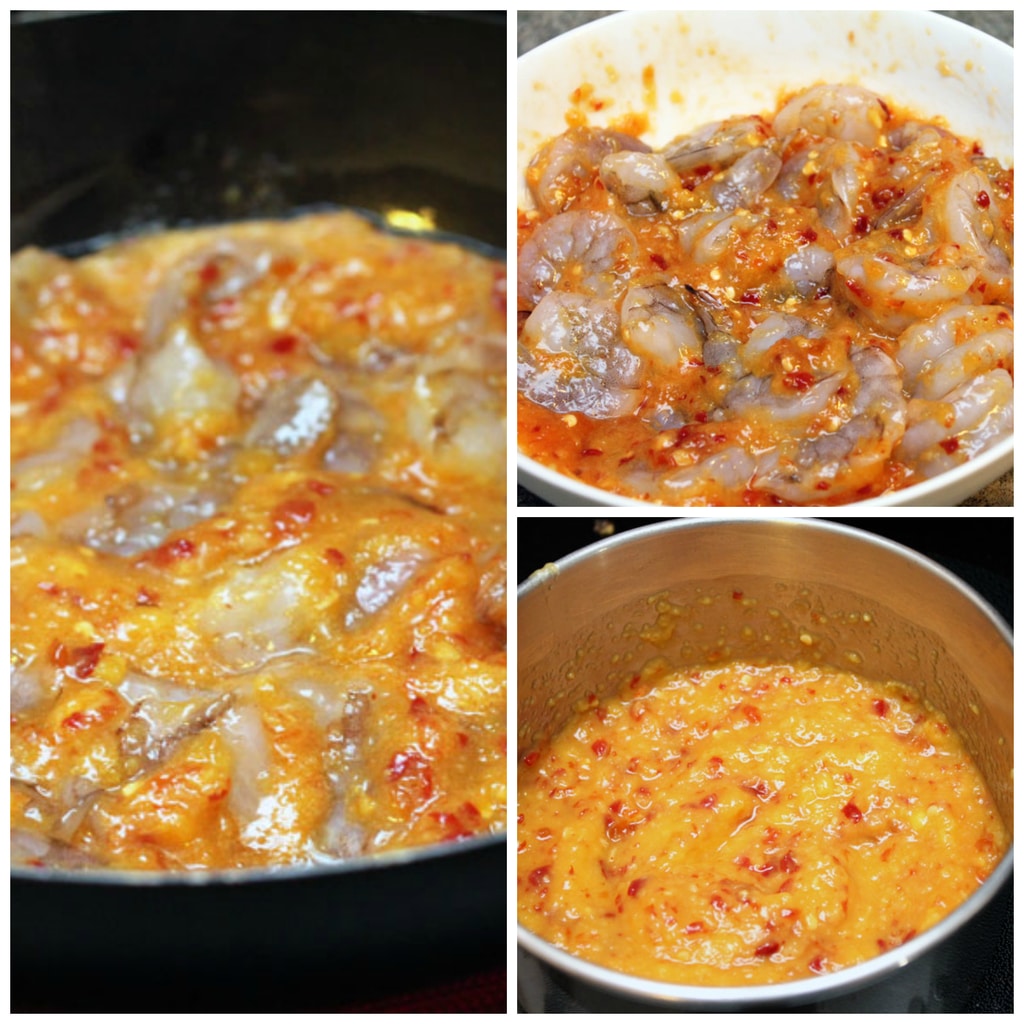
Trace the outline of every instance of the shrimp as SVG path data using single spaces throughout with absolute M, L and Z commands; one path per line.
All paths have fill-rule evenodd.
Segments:
M 1013 379 L 1005 369 L 996 369 L 964 382 L 940 400 L 911 399 L 907 411 L 907 428 L 893 456 L 911 466 L 918 475 L 924 478 L 932 478 L 957 466 L 985 451 L 1013 433 Z
M 834 253 L 821 245 L 809 244 L 798 249 L 786 257 L 783 262 L 782 276 L 795 294 L 804 299 L 812 298 L 827 290 L 835 265 Z
M 794 449 L 780 446 L 761 457 L 750 487 L 794 503 L 817 504 L 854 492 L 871 485 L 901 439 L 906 425 L 907 413 L 899 367 L 893 359 L 876 347 L 866 347 L 853 354 L 850 361 L 857 389 L 847 421 L 836 430 L 800 440 Z
M 533 309 L 545 295 L 557 288 L 603 299 L 619 298 L 625 290 L 629 274 L 629 267 L 636 255 L 637 242 L 624 221 L 614 214 L 588 211 L 569 211 L 542 223 L 522 247 L 519 254 L 517 283 L 520 308 Z
M 715 180 L 711 187 L 711 194 L 719 208 L 728 213 L 741 208 L 749 208 L 774 182 L 782 166 L 780 157 L 769 146 L 763 146 L 746 153 L 737 160 Z
M 991 182 L 984 172 L 975 167 L 954 175 L 935 195 L 925 200 L 924 219 L 938 240 L 956 245 L 979 262 L 979 285 L 984 285 L 984 296 L 990 301 L 1012 300 L 1013 266 L 1008 254 L 1012 243 L 1003 227 L 992 214 L 996 206 L 996 194 Z
M 646 153 L 631 151 L 619 151 L 608 155 L 602 161 L 600 167 L 600 177 L 607 190 L 622 200 L 632 215 L 651 215 L 665 208 L 672 192 L 680 187 L 678 176 L 662 155 L 655 153 Z
M 633 137 L 623 133 L 588 127 L 575 127 L 554 138 L 535 155 L 526 171 L 527 184 L 539 210 L 550 216 L 566 211 L 595 178 L 604 158 L 610 154 L 622 151 L 650 152 L 650 147 Z
M 676 290 L 663 282 L 651 285 L 633 286 L 627 291 L 621 309 L 621 336 L 634 353 L 669 366 L 700 361 L 707 332 L 693 306 Z
M 860 317 L 870 325 L 894 334 L 905 329 L 917 320 L 928 318 L 950 303 L 962 300 L 978 277 L 980 257 L 963 253 L 959 246 L 941 245 L 928 255 L 915 257 L 904 263 L 904 255 L 895 249 L 879 248 L 876 240 L 871 237 L 840 250 L 836 257 L 836 272 L 833 279 L 833 293 L 851 303 Z
M 870 147 L 877 147 L 884 139 L 884 129 L 891 115 L 881 98 L 869 90 L 853 85 L 819 85 L 797 94 L 775 115 L 773 126 L 776 136 L 785 137 L 802 128 L 815 135 L 858 143 Z
M 820 162 L 819 175 L 822 180 L 815 200 L 821 222 L 842 244 L 851 240 L 859 200 L 870 172 L 870 154 L 854 142 L 839 141 L 829 147 Z
M 769 135 L 768 125 L 759 117 L 740 117 L 706 124 L 685 135 L 676 137 L 661 149 L 661 153 L 676 172 L 681 174 L 705 165 L 712 168 L 718 168 L 730 165 L 751 150 L 763 146 Z
M 727 252 L 745 232 L 755 227 L 762 218 L 743 209 L 739 209 L 732 213 L 716 210 L 697 212 L 685 218 L 678 227 L 678 238 L 683 249 L 697 264 L 713 264 Z
M 970 379 L 993 369 L 1013 369 L 1013 316 L 1002 306 L 961 306 L 951 308 L 924 322 L 911 326 L 900 337 L 897 358 L 905 371 L 905 381 L 912 397 L 933 400 L 942 398 Z
M 519 344 L 518 387 L 526 398 L 559 414 L 581 413 L 596 419 L 608 419 L 627 415 L 637 408 L 641 395 L 643 360 L 622 344 L 618 314 L 612 303 L 565 292 L 553 292 L 543 298 L 524 325 Z

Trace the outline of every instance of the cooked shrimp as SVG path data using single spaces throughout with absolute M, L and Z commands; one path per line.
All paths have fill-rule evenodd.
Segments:
M 617 312 L 611 303 L 562 292 L 553 292 L 543 298 L 524 325 L 520 341 L 518 374 L 520 391 L 530 400 L 559 414 L 582 413 L 598 420 L 628 415 L 639 404 L 643 361 L 622 344 Z
M 870 485 L 902 436 L 906 422 L 906 406 L 898 364 L 878 348 L 868 347 L 853 354 L 850 361 L 857 389 L 848 420 L 838 429 L 799 441 L 790 456 L 778 447 L 761 458 L 751 486 L 771 493 L 788 501 L 804 504 L 827 501 Z
M 614 214 L 585 211 L 571 211 L 556 216 L 540 225 L 520 250 L 517 277 L 520 308 L 533 309 L 547 293 L 557 288 L 603 299 L 621 296 L 628 282 L 630 261 L 635 255 L 637 243 L 626 224 Z
M 1008 310 L 1000 306 L 968 306 L 954 307 L 924 322 L 912 326 L 900 336 L 897 358 L 905 370 L 907 387 L 912 397 L 935 400 L 949 394 L 968 380 L 992 369 L 1013 369 L 1013 318 Z
M 774 132 L 782 138 L 802 128 L 818 136 L 856 142 L 872 147 L 880 144 L 886 124 L 890 118 L 889 110 L 879 96 L 864 88 L 852 85 L 819 85 L 797 94 L 776 114 L 773 123 Z
M 603 160 L 607 155 L 621 151 L 649 152 L 650 147 L 631 136 L 619 132 L 587 127 L 575 127 L 551 140 L 533 158 L 526 172 L 527 184 L 538 208 L 546 214 L 553 215 L 564 212 L 596 176 Z

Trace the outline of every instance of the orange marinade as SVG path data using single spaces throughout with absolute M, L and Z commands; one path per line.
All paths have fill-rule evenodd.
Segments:
M 214 869 L 325 862 L 503 830 L 505 817 L 505 270 L 502 264 L 459 246 L 387 233 L 344 213 L 149 236 L 73 261 L 31 249 L 14 256 L 12 272 L 12 857 L 16 862 L 63 867 Z
M 735 664 L 679 672 L 658 661 L 610 699 L 591 699 L 553 741 L 525 755 L 519 766 L 518 920 L 537 935 L 585 959 L 632 975 L 682 984 L 721 985 L 773 983 L 836 971 L 898 946 L 936 923 L 966 898 L 991 872 L 1007 847 L 1008 836 L 983 780 L 943 716 L 900 683 L 875 684 L 848 673 L 804 666 Z

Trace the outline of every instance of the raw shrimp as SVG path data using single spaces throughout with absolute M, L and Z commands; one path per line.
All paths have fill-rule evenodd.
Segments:
M 624 416 L 633 411 L 639 403 L 643 361 L 622 344 L 618 316 L 613 304 L 568 293 L 555 292 L 544 297 L 525 324 L 520 341 L 519 386 L 522 393 L 535 402 L 559 414 L 579 412 L 598 419 Z
M 672 192 L 680 187 L 679 177 L 661 154 L 630 151 L 619 151 L 605 156 L 600 167 L 600 177 L 608 191 L 620 198 L 633 215 L 650 215 L 665 207 Z
M 723 211 L 731 212 L 740 208 L 749 208 L 773 183 L 781 168 L 781 161 L 777 154 L 767 145 L 748 152 L 737 160 L 715 180 L 711 187 L 711 196 Z
M 926 256 L 919 256 L 905 262 L 902 253 L 888 248 L 877 249 L 875 238 L 870 237 L 862 243 L 856 243 L 837 253 L 833 289 L 852 304 L 868 323 L 885 331 L 899 332 L 915 321 L 932 316 L 950 303 L 962 300 L 979 275 L 980 257 L 966 254 L 957 246 L 942 245 Z
M 762 457 L 751 485 L 754 489 L 767 491 L 788 501 L 802 504 L 823 502 L 870 485 L 902 436 L 906 421 L 906 401 L 903 395 L 898 364 L 878 348 L 869 347 L 852 354 L 850 361 L 857 389 L 848 420 L 839 429 L 801 440 L 789 456 L 778 448 Z
M 985 451 L 1013 432 L 1013 379 L 1006 370 L 997 369 L 965 381 L 940 400 L 913 399 L 908 403 L 906 431 L 894 453 L 895 457 L 914 467 L 916 474 L 923 478 L 930 478 L 952 469 Z
M 518 265 L 518 284 L 520 308 L 533 309 L 547 293 L 557 288 L 603 299 L 622 296 L 629 277 L 628 267 L 636 252 L 636 239 L 622 220 L 613 214 L 584 211 L 571 211 L 556 216 L 539 226 L 520 250 Z
M 778 136 L 784 137 L 802 128 L 815 135 L 860 143 L 871 148 L 880 144 L 886 123 L 890 120 L 889 110 L 879 96 L 868 90 L 854 85 L 819 85 L 797 94 L 776 114 L 772 127 Z
M 967 380 L 993 369 L 1013 369 L 1013 318 L 1008 310 L 1000 306 L 968 306 L 954 307 L 924 322 L 908 328 L 900 337 L 897 358 L 904 369 L 906 386 L 913 398 L 939 399 L 953 391 Z
M 610 154 L 622 151 L 649 152 L 650 147 L 633 137 L 623 133 L 587 127 L 576 127 L 553 139 L 538 152 L 532 160 L 526 173 L 527 183 L 538 208 L 549 216 L 566 211 L 575 198 L 596 176 L 604 158 Z
M 656 360 L 669 367 L 700 360 L 707 331 L 693 305 L 677 290 L 663 282 L 649 285 L 633 286 L 627 292 L 622 303 L 621 322 L 622 338 L 634 353 Z
M 768 125 L 760 117 L 740 117 L 706 124 L 689 133 L 675 138 L 662 148 L 661 153 L 676 172 L 681 174 L 704 165 L 714 168 L 728 166 L 753 149 L 760 148 L 769 136 Z
M 992 213 L 996 208 L 995 190 L 989 178 L 979 168 L 971 168 L 953 176 L 947 183 L 925 202 L 924 219 L 937 239 L 957 245 L 968 255 L 977 258 L 979 266 L 979 283 L 985 283 L 985 299 L 1001 301 L 1004 296 L 1012 296 L 1012 265 L 1009 254 L 1012 241 Z
M 872 499 L 963 460 L 1008 429 L 1006 391 L 1012 378 L 1013 174 L 974 142 L 922 117 L 914 118 L 865 87 L 843 83 L 816 85 L 787 98 L 773 111 L 705 123 L 650 151 L 624 146 L 597 130 L 572 129 L 538 156 L 538 166 L 558 168 L 555 207 L 520 212 L 519 224 L 519 442 L 523 453 L 584 484 L 639 500 L 688 505 L 835 505 Z M 970 417 L 985 403 L 994 410 L 975 432 Z M 614 110 L 615 124 L 626 125 L 629 111 Z

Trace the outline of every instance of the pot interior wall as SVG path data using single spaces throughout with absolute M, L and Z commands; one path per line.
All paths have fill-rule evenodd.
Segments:
M 649 659 L 662 656 L 678 667 L 747 658 L 757 661 L 801 661 L 844 669 L 879 681 L 894 680 L 911 684 L 948 717 L 983 772 L 1007 826 L 1013 828 L 1012 650 L 998 627 L 955 581 L 936 573 L 925 562 L 847 532 L 777 522 L 720 524 L 637 533 L 535 575 L 519 601 L 519 746 L 522 753 L 566 724 L 579 701 L 592 691 L 602 697 L 621 688 Z

